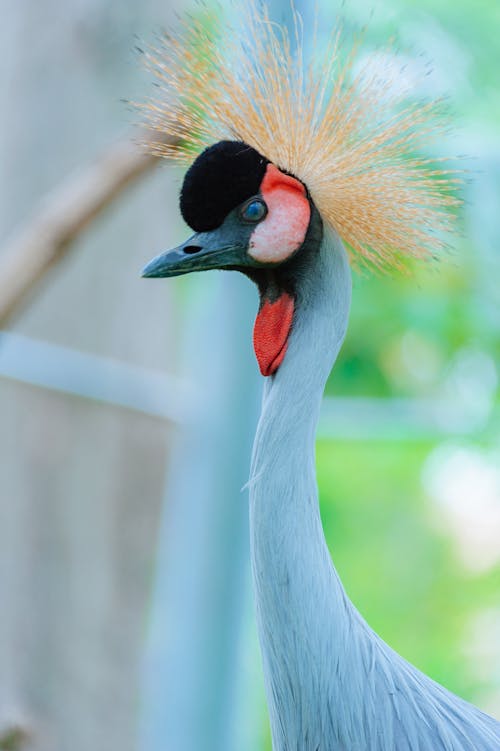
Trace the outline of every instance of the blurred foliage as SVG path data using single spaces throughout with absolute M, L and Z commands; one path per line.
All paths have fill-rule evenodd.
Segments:
M 349 595 L 369 623 L 390 645 L 422 670 L 460 695 L 476 700 L 482 687 L 472 668 L 463 661 L 462 644 L 468 621 L 477 609 L 497 605 L 500 580 L 498 568 L 473 576 L 462 569 L 445 534 L 436 531 L 421 481 L 421 468 L 433 446 L 428 442 L 364 442 L 322 441 L 318 447 L 318 479 L 320 490 L 322 518 L 335 563 Z
M 366 24 L 369 15 L 368 41 L 386 42 L 392 32 L 403 47 L 408 46 L 435 62 L 434 68 L 439 66 L 442 51 L 448 57 L 455 55 L 455 59 L 449 61 L 455 67 L 456 75 L 450 90 L 444 93 L 453 97 L 459 92 L 461 101 L 465 106 L 462 114 L 464 118 L 490 124 L 496 129 L 500 118 L 500 90 L 497 83 L 497 73 L 500 56 L 498 37 L 500 26 L 500 4 L 495 0 L 420 0 L 382 0 L 371 8 L 364 0 L 351 0 L 343 6 L 342 13 L 360 25 Z M 430 50 L 429 41 L 436 37 L 437 32 L 444 43 L 442 50 Z M 467 76 L 462 79 L 460 74 L 465 65 Z
M 460 349 L 471 344 L 477 346 L 483 343 L 500 347 L 500 331 L 485 331 L 475 306 L 474 263 L 468 261 L 465 253 L 437 261 L 428 261 L 419 269 L 415 268 L 410 275 L 359 276 L 354 278 L 353 298 L 348 335 L 328 384 L 326 393 L 372 396 L 413 396 L 418 391 L 431 391 L 441 383 L 447 364 Z M 404 364 L 403 340 L 409 333 L 418 344 L 421 353 L 428 362 L 422 363 L 429 371 L 428 375 L 419 371 L 415 362 L 415 372 L 408 372 L 411 364 Z

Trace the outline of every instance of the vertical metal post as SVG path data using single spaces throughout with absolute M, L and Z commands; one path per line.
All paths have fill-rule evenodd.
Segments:
M 196 386 L 196 399 L 171 455 L 167 476 L 163 522 L 160 532 L 157 574 L 152 613 L 151 637 L 147 657 L 141 739 L 143 751 L 232 751 L 245 748 L 244 739 L 232 736 L 235 731 L 233 719 L 236 709 L 242 615 L 249 597 L 248 552 L 248 503 L 242 488 L 248 478 L 249 460 L 258 407 L 259 381 L 251 349 L 251 328 L 257 305 L 256 293 L 248 281 L 235 275 L 219 274 L 214 278 L 195 279 L 199 290 L 207 287 L 189 314 L 186 372 Z

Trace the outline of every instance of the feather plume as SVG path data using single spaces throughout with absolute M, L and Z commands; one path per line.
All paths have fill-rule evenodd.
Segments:
M 348 44 L 339 24 L 333 29 L 327 46 L 319 54 L 314 40 L 312 60 L 305 62 L 302 19 L 292 6 L 294 33 L 272 21 L 265 4 L 247 3 L 240 8 L 238 28 L 220 22 L 218 14 L 202 6 L 198 12 L 180 19 L 179 27 L 174 34 L 165 33 L 158 48 L 146 52 L 147 63 L 157 80 L 159 95 L 141 105 L 151 128 L 159 135 L 149 146 L 155 154 L 189 163 L 205 146 L 228 137 L 251 145 L 281 169 L 299 178 L 307 187 L 324 221 L 334 227 L 348 246 L 352 257 L 363 263 L 380 268 L 403 265 L 406 257 L 436 256 L 446 245 L 446 234 L 453 230 L 461 178 L 457 170 L 444 169 L 445 159 L 429 158 L 421 153 L 446 128 L 442 102 L 417 100 L 401 88 L 389 64 L 384 74 L 371 58 L 363 64 L 359 61 L 360 38 Z M 165 146 L 165 136 L 177 139 Z

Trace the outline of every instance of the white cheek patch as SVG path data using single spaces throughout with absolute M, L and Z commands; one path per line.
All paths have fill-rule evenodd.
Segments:
M 304 242 L 310 218 L 310 206 L 306 197 L 301 193 L 284 185 L 277 185 L 268 191 L 263 190 L 263 196 L 268 208 L 268 214 L 265 220 L 258 225 L 252 234 L 248 252 L 251 257 L 261 262 L 275 263 L 284 261 L 296 251 Z

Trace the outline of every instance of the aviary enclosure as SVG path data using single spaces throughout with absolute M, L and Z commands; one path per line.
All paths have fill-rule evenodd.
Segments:
M 0 34 L 3 53 L 1 137 L 0 364 L 0 749 L 136 749 L 178 751 L 271 748 L 250 586 L 247 483 L 252 439 L 259 411 L 261 383 L 250 340 L 259 297 L 239 275 L 214 272 L 162 284 L 140 279 L 140 270 L 151 257 L 188 237 L 177 206 L 185 169 L 147 155 L 137 143 L 137 111 L 122 100 L 141 101 L 155 91 L 140 52 L 155 45 L 163 27 L 176 26 L 175 12 L 189 9 L 182 3 L 93 1 L 39 4 L 27 0 L 7 8 Z M 322 521 L 335 564 L 350 597 L 370 625 L 398 652 L 445 687 L 500 718 L 500 588 L 499 305 L 498 206 L 500 187 L 498 136 L 497 42 L 500 22 L 496 3 L 382 1 L 375 6 L 353 0 L 338 7 L 319 2 L 319 42 L 340 13 L 348 36 L 366 25 L 358 55 L 375 67 L 395 63 L 409 85 L 418 80 L 422 96 L 448 98 L 451 128 L 429 152 L 466 155 L 460 230 L 437 262 L 415 264 L 410 274 L 355 274 L 349 331 L 323 398 L 316 455 Z M 269 3 L 277 21 L 289 25 L 288 1 Z M 312 6 L 296 1 L 306 30 L 315 24 Z

